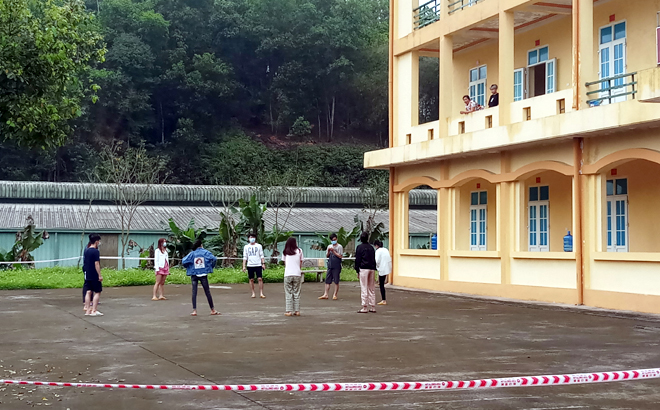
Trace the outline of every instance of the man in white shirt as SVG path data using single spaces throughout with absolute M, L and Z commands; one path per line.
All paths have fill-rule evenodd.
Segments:
M 379 282 L 382 301 L 377 304 L 379 305 L 386 305 L 386 297 L 385 284 L 387 284 L 389 275 L 392 271 L 392 261 L 388 249 L 384 248 L 382 241 L 376 240 L 374 244 L 376 248 L 375 257 L 376 261 L 376 265 L 379 276 Z
M 262 245 L 256 243 L 256 234 L 252 233 L 248 235 L 248 244 L 244 246 L 243 255 L 243 271 L 248 273 L 248 276 L 251 289 L 251 297 L 256 298 L 255 294 L 254 279 L 257 278 L 260 292 L 260 298 L 266 298 L 263 292 L 263 281 L 262 277 L 265 266 L 264 255 Z

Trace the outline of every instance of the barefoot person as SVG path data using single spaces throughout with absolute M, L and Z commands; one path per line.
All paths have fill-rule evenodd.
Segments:
M 360 237 L 361 244 L 356 249 L 355 269 L 358 274 L 361 288 L 361 297 L 362 309 L 357 313 L 365 313 L 369 312 L 376 313 L 375 304 L 375 285 L 374 276 L 376 268 L 375 251 L 372 245 L 368 243 L 369 234 L 363 231 Z
M 384 248 L 382 241 L 376 240 L 374 243 L 376 249 L 375 253 L 376 265 L 379 277 L 379 283 L 382 301 L 377 304 L 380 305 L 387 305 L 386 298 L 385 284 L 387 284 L 389 276 L 392 271 L 392 264 L 391 257 L 389 253 L 388 249 Z
M 84 287 L 86 290 L 85 300 L 86 316 L 104 316 L 97 309 L 102 289 L 102 284 L 103 278 L 101 274 L 99 248 L 101 237 L 97 234 L 89 234 L 89 242 L 84 253 L 83 270 L 85 280 Z
M 193 251 L 183 258 L 182 264 L 187 270 L 187 276 L 191 276 L 192 286 L 192 299 L 193 311 L 190 316 L 197 316 L 197 297 L 198 283 L 202 284 L 211 311 L 211 315 L 221 315 L 214 308 L 213 300 L 210 292 L 207 274 L 212 273 L 218 259 L 207 250 L 202 247 L 202 240 L 197 240 L 193 246 Z
M 333 282 L 335 283 L 335 288 L 332 300 L 338 300 L 338 293 L 340 277 L 342 267 L 343 251 L 343 247 L 338 243 L 336 234 L 332 233 L 330 236 L 331 243 L 328 247 L 326 253 L 326 257 L 328 261 L 328 265 L 325 283 L 325 293 L 318 299 L 328 299 L 330 287 Z
M 255 276 L 258 281 L 260 294 L 260 298 L 266 298 L 263 292 L 263 270 L 265 270 L 265 263 L 263 250 L 262 246 L 256 242 L 256 234 L 250 233 L 248 237 L 249 243 L 244 247 L 243 254 L 243 272 L 247 271 L 251 290 L 251 297 L 255 299 L 255 291 L 254 282 Z
M 156 281 L 153 290 L 153 294 L 152 301 L 164 300 L 168 300 L 164 295 L 164 284 L 168 275 L 170 274 L 169 270 L 168 253 L 166 247 L 166 238 L 160 238 L 156 249 L 154 253 L 154 265 Z
M 295 237 L 289 237 L 286 242 L 282 257 L 285 266 L 284 279 L 285 298 L 286 310 L 285 316 L 300 316 L 300 299 L 302 280 L 302 272 L 303 252 L 297 245 Z

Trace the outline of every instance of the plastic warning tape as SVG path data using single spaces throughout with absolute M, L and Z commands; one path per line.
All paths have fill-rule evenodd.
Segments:
M 458 390 L 498 388 L 525 387 L 583 384 L 627 381 L 660 378 L 660 368 L 651 369 L 590 373 L 534 376 L 458 381 L 418 382 L 393 382 L 353 383 L 302 383 L 280 384 L 226 385 L 143 385 L 121 384 L 85 383 L 0 380 L 0 384 L 66 387 L 91 388 L 170 390 L 206 390 L 229 391 L 378 391 Z

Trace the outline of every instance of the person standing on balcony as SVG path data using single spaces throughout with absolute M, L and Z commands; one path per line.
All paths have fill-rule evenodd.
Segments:
M 375 250 L 373 246 L 368 243 L 369 235 L 367 232 L 362 232 L 360 239 L 361 243 L 356 250 L 355 269 L 358 274 L 361 288 L 361 297 L 362 309 L 357 313 L 376 313 L 375 304 L 375 275 L 376 265 Z
M 491 94 L 491 95 L 488 102 L 488 106 L 489 108 L 496 107 L 499 105 L 499 97 L 498 88 L 497 84 L 492 84 L 490 88 Z
M 465 110 L 460 112 L 462 114 L 469 114 L 473 112 L 477 111 L 481 109 L 481 107 L 476 101 L 472 100 L 471 99 L 469 95 L 463 95 L 463 100 L 465 104 Z

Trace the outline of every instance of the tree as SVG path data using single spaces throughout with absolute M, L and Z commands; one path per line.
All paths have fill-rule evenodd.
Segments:
M 91 65 L 104 60 L 105 49 L 92 14 L 86 11 L 84 3 L 79 0 L 45 1 L 15 0 L 0 0 L 0 133 L 4 140 L 11 140 L 23 146 L 44 148 L 62 145 L 72 130 L 70 121 L 82 114 L 81 105 L 83 98 L 91 95 L 92 101 L 96 101 L 97 84 L 84 84 Z
M 43 241 L 49 239 L 49 234 L 45 231 L 37 232 L 33 217 L 31 215 L 26 218 L 27 225 L 23 230 L 16 233 L 16 240 L 11 250 L 7 252 L 0 250 L 0 262 L 10 262 L 17 261 L 26 262 L 33 261 L 34 259 L 31 253 L 40 247 L 43 243 Z M 23 268 L 23 264 L 15 265 L 1 264 L 0 269 L 6 269 L 17 266 Z M 33 263 L 28 265 L 34 267 Z
M 363 212 L 367 214 L 367 218 L 364 222 L 356 215 L 355 219 L 356 225 L 360 226 L 360 230 L 369 234 L 368 242 L 373 243 L 373 241 L 382 239 L 385 235 L 384 231 L 385 227 L 382 222 L 376 222 L 376 215 L 386 210 L 389 204 L 389 173 L 385 171 L 378 171 L 370 176 L 360 188 L 363 201 Z
M 207 232 L 206 228 L 196 228 L 194 219 L 191 219 L 186 228 L 179 228 L 174 220 L 171 217 L 168 222 L 170 233 L 168 236 L 168 252 L 172 261 L 172 266 L 178 265 L 185 256 L 193 250 L 193 245 L 196 240 L 203 240 L 207 237 Z
M 106 147 L 100 152 L 97 165 L 92 175 L 92 181 L 106 183 L 112 185 L 114 196 L 114 201 L 120 221 L 121 227 L 120 241 L 121 245 L 121 259 L 123 268 L 125 254 L 129 241 L 132 223 L 138 208 L 146 201 L 153 185 L 164 182 L 167 177 L 164 159 L 148 155 L 144 146 L 124 148 L 121 142 Z

